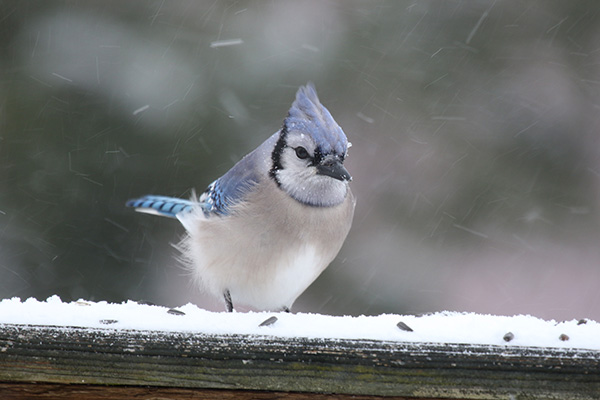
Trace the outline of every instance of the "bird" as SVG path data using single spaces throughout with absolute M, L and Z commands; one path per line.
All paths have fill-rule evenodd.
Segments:
M 350 144 L 344 132 L 320 101 L 314 85 L 310 82 L 298 90 L 281 128 L 238 162 L 225 174 L 211 183 L 199 197 L 193 191 L 190 199 L 151 195 L 127 201 L 126 205 L 139 211 L 174 218 L 180 221 L 186 232 L 177 246 L 181 253 L 180 258 L 199 287 L 210 294 L 224 299 L 227 311 L 234 312 L 234 305 L 241 304 L 258 311 L 282 311 L 289 312 L 294 302 L 337 256 L 351 228 L 356 201 L 349 185 L 352 177 L 344 165 Z

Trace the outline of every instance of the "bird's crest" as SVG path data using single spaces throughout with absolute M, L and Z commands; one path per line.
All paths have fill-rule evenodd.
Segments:
M 309 83 L 297 91 L 296 98 L 289 111 L 288 115 L 284 121 L 284 128 L 287 132 L 296 131 L 310 135 L 319 149 L 324 154 L 333 154 L 344 158 L 348 147 L 348 142 L 345 134 L 342 129 L 333 118 L 330 113 L 320 102 L 313 84 Z

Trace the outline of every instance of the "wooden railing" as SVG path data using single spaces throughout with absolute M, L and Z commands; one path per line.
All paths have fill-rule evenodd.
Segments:
M 600 399 L 600 351 L 569 349 L 482 345 L 292 338 L 246 335 L 212 335 L 166 332 L 0 324 L 0 399 L 22 398 L 35 399 L 63 398 L 72 399 L 190 398 L 257 399 L 285 398 L 338 399 L 365 399 L 371 396 L 391 396 L 427 399 L 437 398 L 472 399 Z

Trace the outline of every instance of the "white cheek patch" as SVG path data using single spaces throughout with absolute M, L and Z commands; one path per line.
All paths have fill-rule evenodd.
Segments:
M 339 205 L 344 201 L 348 190 L 348 183 L 326 176 L 318 174 L 316 168 L 311 166 L 303 168 L 287 168 L 277 171 L 277 177 L 282 189 L 289 195 L 296 200 L 304 204 L 321 207 L 327 207 Z

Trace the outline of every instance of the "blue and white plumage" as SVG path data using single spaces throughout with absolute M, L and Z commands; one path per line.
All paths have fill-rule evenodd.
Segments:
M 343 131 L 319 100 L 314 87 L 310 84 L 300 88 L 281 129 L 232 167 L 229 171 L 209 185 L 207 190 L 197 199 L 195 195 L 189 200 L 151 195 L 128 201 L 127 205 L 140 211 L 176 218 L 184 225 L 187 234 L 179 245 L 186 264 L 196 279 L 205 290 L 217 296 L 224 296 L 229 311 L 233 311 L 233 304 L 241 303 L 259 310 L 289 310 L 296 299 L 320 274 L 338 253 L 350 229 L 354 211 L 355 201 L 348 184 L 351 178 L 343 163 L 347 154 L 348 142 Z

